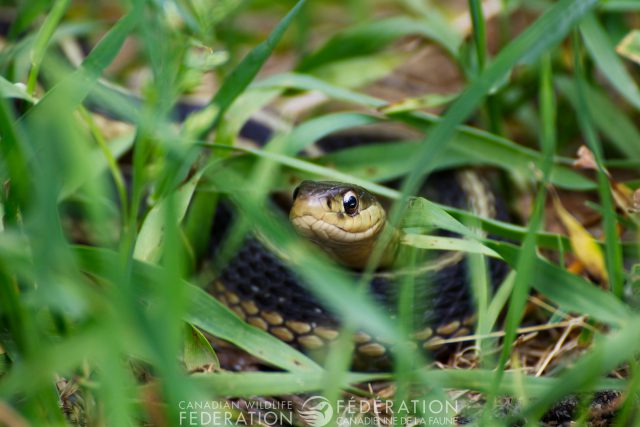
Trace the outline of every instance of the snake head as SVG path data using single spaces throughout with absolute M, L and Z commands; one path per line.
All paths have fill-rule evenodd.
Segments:
M 339 262 L 353 268 L 360 268 L 364 267 L 376 241 L 386 224 L 386 214 L 384 208 L 373 195 L 363 188 L 355 185 L 328 181 L 303 181 L 294 191 L 290 219 L 294 227 L 299 234 L 317 244 Z

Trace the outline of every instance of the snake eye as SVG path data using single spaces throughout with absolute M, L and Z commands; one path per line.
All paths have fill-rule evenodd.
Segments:
M 353 191 L 347 191 L 343 196 L 343 205 L 345 213 L 349 215 L 353 215 L 357 213 L 358 207 L 358 200 L 356 196 Z

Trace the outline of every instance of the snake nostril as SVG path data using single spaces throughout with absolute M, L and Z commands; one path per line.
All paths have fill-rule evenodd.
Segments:
M 300 190 L 300 186 L 298 186 L 294 189 L 293 196 L 293 200 L 295 201 L 298 195 Z

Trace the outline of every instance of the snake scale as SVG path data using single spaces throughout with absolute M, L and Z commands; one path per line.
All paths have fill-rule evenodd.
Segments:
M 211 290 L 216 297 L 247 322 L 304 351 L 311 352 L 324 348 L 338 337 L 340 325 L 334 313 L 320 303 L 284 261 L 255 236 L 248 236 L 238 251 L 221 271 Z M 442 352 L 440 340 L 470 334 L 474 326 L 473 303 L 470 290 L 468 266 L 463 252 L 441 252 L 430 259 L 430 273 L 424 273 L 414 296 L 415 328 L 414 336 L 416 344 L 431 352 Z M 504 211 L 487 184 L 478 174 L 468 170 L 435 172 L 423 187 L 420 194 L 430 200 L 449 206 L 468 209 L 481 216 L 505 218 Z M 332 194 L 329 199 L 322 199 L 320 209 L 333 209 L 334 217 L 358 222 L 358 213 L 350 219 L 348 199 L 355 193 L 362 209 L 363 199 L 371 198 L 370 203 L 377 203 L 376 199 L 363 189 L 344 183 L 305 183 L 296 188 L 292 199 L 301 199 L 300 193 L 318 192 L 318 186 Z M 356 350 L 355 360 L 368 367 L 387 366 L 389 359 L 389 346 L 374 336 L 358 331 L 353 337 Z M 396 316 L 398 283 L 387 275 L 374 275 L 368 291 L 387 311 L 390 317 Z M 372 137 L 351 134 L 326 138 L 319 143 L 330 150 L 366 143 Z M 223 240 L 231 222 L 232 210 L 223 204 L 214 217 L 214 241 Z M 494 285 L 499 284 L 506 272 L 506 265 L 491 259 L 489 263 L 490 276 Z M 344 256 L 350 245 L 357 244 L 353 242 L 342 242 L 338 258 Z M 451 237 L 452 233 L 439 230 L 440 235 Z

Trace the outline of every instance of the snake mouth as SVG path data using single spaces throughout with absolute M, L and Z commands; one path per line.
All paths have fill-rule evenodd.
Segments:
M 333 245 L 342 244 L 351 244 L 375 239 L 384 226 L 385 221 L 385 217 L 376 209 L 369 208 L 369 211 L 361 213 L 362 217 L 342 219 L 329 213 L 325 213 L 318 216 L 318 212 L 305 212 L 301 214 L 296 213 L 295 216 L 291 215 L 291 221 L 298 233 L 309 239 L 317 242 L 321 244 Z

